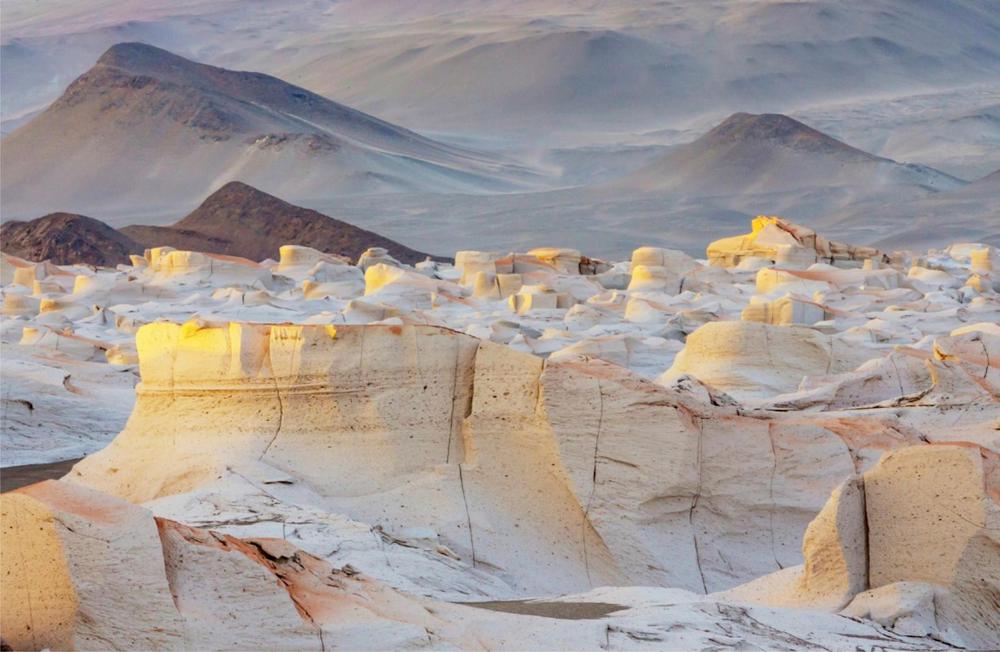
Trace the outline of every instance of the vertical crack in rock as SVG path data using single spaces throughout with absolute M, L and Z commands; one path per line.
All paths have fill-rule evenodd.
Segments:
M 895 371 L 900 394 L 900 397 L 899 401 L 902 401 L 906 394 L 903 385 L 902 380 L 902 376 L 895 360 L 890 353 L 890 355 L 887 358 Z
M 778 569 L 783 569 L 784 567 L 777 558 L 776 549 L 774 518 L 776 509 L 776 505 L 774 497 L 774 483 L 778 462 L 773 433 L 773 422 L 768 421 L 767 429 L 772 457 L 772 467 L 769 482 L 769 515 L 770 537 L 770 545 L 773 558 Z
M 456 423 L 455 419 L 456 405 L 461 395 L 458 390 L 461 376 L 467 370 L 462 367 L 462 339 L 455 337 L 456 347 L 452 399 L 445 463 L 450 464 L 450 456 Z M 468 386 L 464 395 L 465 403 L 462 407 L 462 420 L 458 423 L 462 423 L 471 415 L 475 389 L 475 371 L 479 348 L 479 342 L 475 341 L 475 348 L 470 358 Z
M 467 524 L 469 536 L 473 568 L 475 568 L 477 563 L 473 531 L 471 520 L 471 515 L 469 509 L 464 483 L 462 463 L 458 463 L 458 469 L 461 489 L 463 497 L 463 501 L 467 517 Z
M 270 338 L 268 338 L 268 348 L 267 357 L 273 381 L 275 395 L 278 407 L 278 420 L 274 433 L 257 460 L 262 460 L 276 440 L 281 430 L 283 422 L 283 402 L 279 388 L 278 377 L 275 368 L 273 357 L 273 351 L 270 346 Z
M 983 379 L 987 379 L 990 369 L 990 360 L 989 351 L 987 347 L 986 342 L 981 336 L 979 339 L 981 345 L 983 349 L 985 360 L 985 366 L 983 375 Z
M 697 462 L 698 481 L 696 493 L 693 497 L 691 506 L 689 510 L 689 525 L 691 529 L 696 563 L 703 588 L 703 593 L 708 594 L 707 585 L 702 566 L 697 531 L 694 518 L 695 514 L 701 494 L 703 481 L 702 472 L 703 441 L 704 433 L 702 426 L 701 418 L 695 415 L 691 415 L 692 421 L 698 431 Z
M 581 523 L 582 531 L 582 548 L 585 565 L 585 569 L 588 579 L 588 583 L 593 589 L 593 582 L 591 576 L 589 562 L 589 552 L 587 542 L 587 525 L 589 521 L 589 514 L 594 496 L 596 491 L 597 465 L 600 437 L 603 425 L 604 415 L 604 404 L 603 391 L 600 379 L 597 380 L 599 412 L 597 428 L 594 441 L 592 482 L 592 487 L 583 514 Z
M 450 463 L 451 446 L 455 427 L 455 404 L 458 398 L 457 390 L 458 384 L 459 369 L 461 357 L 461 342 L 455 337 L 456 346 L 455 351 L 455 361 L 453 373 L 453 386 L 451 408 L 449 419 L 449 430 L 447 439 L 445 464 Z
M 547 360 L 543 360 L 535 384 L 534 415 L 538 415 L 541 413 L 542 395 L 542 378 L 545 374 L 547 366 Z
M 279 391 L 277 377 L 274 380 L 274 389 L 278 407 L 278 421 L 273 435 L 257 460 L 262 460 L 274 443 L 280 433 L 283 421 L 283 403 L 280 390 Z
M 863 520 L 865 547 L 865 575 L 864 586 L 866 590 L 871 589 L 871 553 L 872 549 L 871 532 L 867 500 L 867 489 L 865 476 L 862 474 L 858 483 L 861 495 L 864 519 Z

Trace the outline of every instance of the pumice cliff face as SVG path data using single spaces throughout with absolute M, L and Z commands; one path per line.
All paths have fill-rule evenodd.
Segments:
M 496 569 L 528 591 L 555 584 L 568 592 L 609 583 L 656 584 L 705 591 L 719 590 L 799 560 L 797 543 L 814 507 L 855 467 L 850 439 L 816 422 L 806 426 L 740 415 L 734 407 L 706 405 L 599 360 L 550 362 L 444 328 L 424 326 L 316 326 L 190 323 L 145 325 L 136 335 L 142 377 L 130 423 L 108 448 L 78 464 L 67 479 L 137 502 L 193 491 L 223 479 L 241 465 L 265 464 L 322 496 L 329 509 L 396 531 L 421 523 L 434 528 L 453 551 L 476 565 Z M 805 491 L 794 480 L 806 458 L 818 455 L 825 460 L 814 467 L 816 484 Z M 554 559 L 548 553 L 554 545 L 564 552 Z

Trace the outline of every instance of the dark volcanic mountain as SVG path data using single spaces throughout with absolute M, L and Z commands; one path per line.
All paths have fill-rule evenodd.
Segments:
M 293 244 L 308 246 L 325 252 L 345 255 L 355 260 L 369 246 L 385 247 L 398 260 L 411 264 L 422 261 L 428 256 L 377 234 L 327 216 L 316 211 L 293 205 L 244 183 L 234 181 L 227 184 L 208 197 L 198 208 L 175 224 L 168 227 L 134 225 L 121 228 L 122 233 L 147 247 L 168 245 L 176 248 L 240 256 L 258 261 L 267 258 L 277 258 L 280 245 Z
M 337 195 L 403 191 L 484 192 L 519 188 L 530 175 L 526 170 L 489 156 L 434 141 L 265 74 L 227 70 L 190 61 L 158 48 L 136 42 L 114 45 L 41 114 L 5 138 L 2 151 L 4 215 L 13 217 L 68 204 L 91 212 L 169 210 L 185 205 L 190 199 L 237 177 L 269 191 L 292 197 L 328 197 Z
M 962 185 L 962 181 L 928 167 L 902 164 L 876 156 L 850 146 L 785 115 L 735 113 L 696 141 L 679 147 L 616 184 L 647 191 L 667 190 L 687 195 L 712 196 L 784 192 L 806 189 L 845 188 L 852 193 L 879 191 L 897 186 L 918 186 L 928 191 L 947 190 Z
M 53 213 L 28 222 L 8 221 L 0 225 L 0 248 L 4 252 L 24 259 L 36 261 L 50 260 L 56 264 L 70 264 L 83 263 L 101 266 L 112 266 L 122 263 L 129 263 L 129 254 L 143 254 L 143 247 L 124 234 L 93 218 L 69 213 Z

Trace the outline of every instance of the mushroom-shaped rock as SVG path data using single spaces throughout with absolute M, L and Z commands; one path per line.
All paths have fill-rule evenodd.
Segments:
M 800 299 L 790 294 L 786 295 L 772 300 L 757 296 L 751 297 L 750 303 L 741 313 L 740 318 L 744 321 L 760 322 L 775 325 L 789 325 L 793 324 L 810 325 L 828 318 L 823 306 L 817 303 Z
M 47 268 L 46 264 L 32 262 L 1 252 L 2 258 L 2 281 L 3 285 L 13 284 L 28 287 L 33 287 L 35 281 L 44 278 L 47 274 Z
M 390 255 L 386 249 L 379 247 L 371 247 L 361 254 L 358 261 L 357 266 L 366 272 L 370 266 L 381 264 L 389 266 L 399 267 L 403 264 Z
M 690 256 L 678 250 L 646 246 L 634 250 L 631 257 L 631 263 L 633 267 L 640 265 L 656 267 L 665 267 L 678 274 L 684 274 L 702 266 Z
M 297 245 L 284 245 L 279 248 L 279 263 L 275 266 L 274 271 L 279 274 L 295 278 L 299 278 L 309 273 L 316 265 L 323 264 L 329 266 L 349 266 L 350 261 L 342 257 L 322 252 L 313 248 Z
M 683 278 L 682 274 L 667 267 L 663 266 L 633 265 L 631 279 L 627 289 L 631 291 L 647 291 L 662 292 L 668 294 L 676 294 L 680 292 Z
M 455 257 L 455 266 L 460 274 L 460 284 L 468 286 L 473 284 L 478 273 L 495 274 L 509 274 L 514 272 L 512 256 L 499 252 L 463 251 L 457 251 Z
M 473 285 L 473 296 L 478 299 L 490 299 L 495 300 L 506 299 L 521 289 L 522 285 L 522 277 L 518 274 L 496 274 L 484 271 L 480 271 L 475 274 Z
M 40 310 L 40 299 L 29 294 L 18 292 L 6 291 L 3 296 L 3 301 L 2 314 L 12 317 L 17 316 L 30 316 L 37 315 Z
M 576 275 L 580 274 L 580 264 L 583 257 L 580 251 L 573 249 L 549 247 L 531 249 L 527 254 L 553 267 L 560 273 L 572 275 Z
M 508 304 L 511 310 L 521 315 L 526 314 L 534 310 L 568 309 L 574 302 L 568 293 L 558 292 L 546 285 L 525 285 L 516 294 L 512 294 L 508 299 Z

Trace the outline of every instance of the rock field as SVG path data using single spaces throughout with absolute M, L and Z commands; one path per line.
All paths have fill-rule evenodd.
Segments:
M 640 246 L 626 262 L 602 261 L 568 248 L 539 248 L 524 253 L 459 251 L 453 264 L 430 261 L 405 266 L 377 247 L 353 261 L 302 246 L 284 245 L 273 261 L 154 247 L 114 269 L 2 258 L 3 466 L 84 458 L 65 476 L 2 494 L 3 642 L 15 649 L 563 649 L 920 650 L 1000 648 L 1000 252 L 985 244 L 959 243 L 924 252 L 888 252 L 836 242 L 781 218 L 760 216 L 747 234 L 716 240 L 701 261 L 675 250 Z

